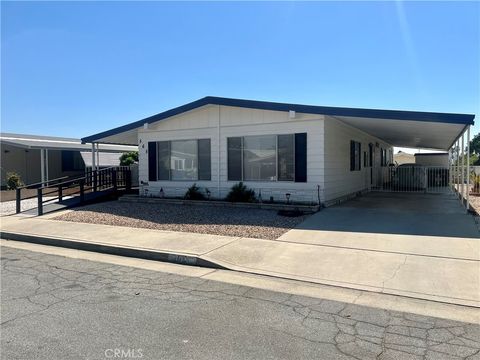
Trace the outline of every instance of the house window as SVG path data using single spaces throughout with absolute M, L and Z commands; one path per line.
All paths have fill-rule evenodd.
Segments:
M 353 171 L 357 171 L 361 170 L 361 143 L 352 140 L 350 143 L 350 170 Z
M 276 180 L 276 136 L 266 135 L 268 136 L 249 136 L 243 138 L 243 179 L 247 181 L 272 181 Z
M 156 161 L 148 161 L 157 167 L 156 180 L 177 180 L 182 181 L 187 180 L 191 181 L 198 180 L 211 180 L 211 162 L 210 139 L 202 139 L 198 140 L 159 141 L 155 143 L 150 147 L 149 156 L 156 156 Z
M 306 133 L 299 134 L 271 135 L 236 137 L 227 138 L 228 164 L 228 181 L 289 181 L 306 182 Z
M 295 159 L 294 160 L 295 152 L 295 140 L 294 136 L 290 135 L 278 135 L 277 141 L 278 153 L 277 165 L 278 167 L 278 181 L 295 181 L 295 165 L 294 167 Z
M 84 164 L 83 160 L 79 151 L 74 151 L 62 150 L 61 153 L 61 157 L 62 171 L 66 172 L 69 171 L 80 171 L 84 170 Z
M 197 140 L 184 140 L 180 141 L 172 141 L 170 147 L 170 172 L 171 180 L 198 180 L 198 151 Z

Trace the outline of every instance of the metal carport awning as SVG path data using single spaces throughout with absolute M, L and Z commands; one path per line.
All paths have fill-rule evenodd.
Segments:
M 334 118 L 378 138 L 383 140 L 393 146 L 400 147 L 420 148 L 442 150 L 448 151 L 457 138 L 463 133 L 468 125 L 463 123 L 436 122 L 432 118 L 432 121 L 420 120 L 406 120 L 356 117 L 334 116 Z

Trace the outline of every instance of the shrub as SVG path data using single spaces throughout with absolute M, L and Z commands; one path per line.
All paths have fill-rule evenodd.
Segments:
M 20 175 L 14 172 L 7 172 L 6 176 L 7 188 L 7 189 L 12 190 L 16 189 L 24 185 L 21 179 Z
M 205 197 L 203 193 L 201 192 L 199 187 L 194 183 L 186 192 L 184 198 L 188 200 L 205 200 Z
M 138 162 L 138 151 L 130 151 L 132 152 L 123 153 L 120 157 L 120 166 L 128 166 Z
M 231 189 L 226 198 L 226 201 L 235 202 L 256 202 L 255 191 L 251 189 L 247 188 L 243 183 L 244 182 L 238 182 L 240 183 L 234 185 Z

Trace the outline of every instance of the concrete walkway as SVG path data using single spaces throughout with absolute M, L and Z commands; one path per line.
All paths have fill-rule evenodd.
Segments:
M 480 307 L 480 243 L 477 239 L 457 238 L 449 243 L 444 239 L 438 240 L 442 245 L 428 252 L 434 238 L 428 240 L 425 247 L 415 246 L 415 237 L 389 245 L 389 241 L 380 241 L 378 245 L 371 245 L 372 249 L 346 246 L 342 247 L 325 244 L 311 244 L 187 233 L 57 221 L 46 219 L 12 216 L 1 218 L 2 238 L 14 240 L 35 242 L 94 251 L 195 265 L 226 268 L 233 270 L 356 289 L 392 294 L 456 304 Z

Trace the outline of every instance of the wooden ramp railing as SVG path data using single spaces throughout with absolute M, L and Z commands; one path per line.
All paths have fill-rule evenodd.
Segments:
M 38 215 L 42 215 L 44 211 L 44 207 L 45 203 L 60 203 L 67 197 L 77 199 L 77 201 L 69 201 L 72 206 L 84 203 L 87 195 L 92 199 L 97 195 L 101 193 L 111 192 L 115 193 L 121 190 L 131 191 L 131 169 L 127 166 L 120 166 L 118 167 L 112 167 L 96 170 L 87 170 L 84 176 L 68 177 L 63 177 L 20 187 L 16 189 L 16 213 L 21 213 L 21 201 L 28 199 L 37 198 L 37 211 Z M 22 198 L 22 189 L 36 189 L 36 195 L 26 197 Z

